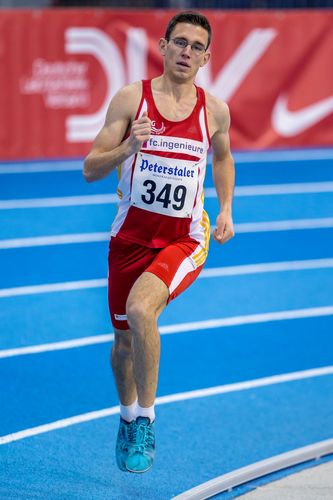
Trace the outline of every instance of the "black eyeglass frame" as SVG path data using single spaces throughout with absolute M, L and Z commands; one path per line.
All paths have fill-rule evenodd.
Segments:
M 191 50 L 196 54 L 198 55 L 202 55 L 207 51 L 208 47 L 209 46 L 206 47 L 203 45 L 197 42 L 190 43 L 188 40 L 182 37 L 174 37 L 176 38 L 171 38 L 166 42 L 172 41 L 178 49 L 179 48 L 184 49 L 189 45 L 191 46 Z M 180 42 L 184 42 L 183 46 L 181 45 L 177 45 L 176 40 Z M 192 46 L 196 46 L 199 51 L 196 51 Z

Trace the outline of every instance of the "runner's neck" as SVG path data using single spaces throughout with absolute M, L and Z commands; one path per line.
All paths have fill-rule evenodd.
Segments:
M 151 81 L 151 90 L 155 105 L 162 117 L 171 121 L 182 121 L 191 115 L 197 103 L 197 89 L 193 83 L 179 85 L 172 82 L 163 75 L 160 77 L 156 78 Z

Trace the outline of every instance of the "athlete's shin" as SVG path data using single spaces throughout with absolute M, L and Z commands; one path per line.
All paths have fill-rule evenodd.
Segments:
M 127 406 L 132 404 L 137 398 L 136 388 L 133 371 L 132 340 L 131 332 L 125 331 L 115 331 L 115 338 L 111 354 L 111 364 L 117 389 L 120 403 Z
M 127 309 L 128 322 L 133 336 L 133 368 L 138 397 L 138 402 L 141 407 L 149 407 L 153 405 L 155 400 L 157 387 L 160 352 L 160 336 L 157 327 L 155 316 L 143 310 L 140 304 L 137 308 L 134 304 Z

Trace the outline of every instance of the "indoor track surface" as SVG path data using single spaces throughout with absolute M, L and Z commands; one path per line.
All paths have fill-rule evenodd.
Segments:
M 85 184 L 81 172 L 82 160 L 0 164 L 0 445 L 0 499 L 19 499 L 120 499 L 166 500 L 215 477 L 265 458 L 333 437 L 333 150 L 325 149 L 235 154 L 237 177 L 234 205 L 235 238 L 221 247 L 211 239 L 209 258 L 199 279 L 164 311 L 160 319 L 162 346 L 156 415 L 157 450 L 154 468 L 143 476 L 124 473 L 116 468 L 114 450 L 118 421 L 117 396 L 109 365 L 112 330 L 108 314 L 106 281 L 109 229 L 116 211 L 116 174 L 95 184 Z M 205 207 L 214 226 L 218 206 L 212 182 L 211 169 L 207 167 Z M 233 498 L 255 487 L 253 482 L 218 496 L 222 499 Z

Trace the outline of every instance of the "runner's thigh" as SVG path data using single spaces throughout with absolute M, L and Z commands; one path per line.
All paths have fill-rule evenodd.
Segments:
M 200 273 L 203 267 L 205 258 L 207 251 L 202 248 L 199 243 L 184 240 L 176 242 L 161 250 L 147 269 L 146 272 L 150 272 L 162 280 L 169 290 L 169 302 L 179 295 L 187 288 L 191 285 Z
M 125 330 L 129 329 L 126 314 L 126 304 L 129 293 L 134 283 L 139 277 L 149 266 L 160 250 L 152 249 L 116 238 L 111 238 L 109 249 L 109 255 L 108 260 L 109 264 L 108 287 L 108 296 L 110 316 L 114 328 L 121 330 Z

